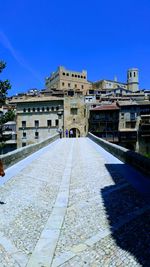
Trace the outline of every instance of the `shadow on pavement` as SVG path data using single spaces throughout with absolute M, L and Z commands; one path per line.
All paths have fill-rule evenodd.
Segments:
M 132 255 L 141 266 L 148 267 L 150 266 L 150 180 L 143 176 L 139 173 L 125 164 L 107 164 L 105 165 L 111 176 L 115 184 L 104 188 L 101 191 L 110 227 L 112 237 L 115 241 L 118 247 L 128 252 Z

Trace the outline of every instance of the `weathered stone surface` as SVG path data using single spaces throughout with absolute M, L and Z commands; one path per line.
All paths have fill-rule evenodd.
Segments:
M 94 267 L 104 267 L 111 266 L 132 267 L 149 266 L 149 261 L 150 237 L 149 233 L 150 215 L 150 202 L 135 190 L 126 179 L 127 174 L 130 178 L 130 169 L 125 165 L 126 172 L 121 171 L 124 164 L 106 152 L 87 138 L 69 139 L 64 138 L 42 150 L 36 158 L 34 155 L 32 161 L 25 160 L 26 164 L 20 163 L 24 167 L 20 170 L 19 163 L 5 171 L 7 176 L 11 170 L 12 178 L 0 188 L 0 194 L 1 198 L 6 204 L 0 206 L 1 217 L 0 232 L 0 266 L 5 267 L 15 267 L 36 266 L 56 267 L 60 266 L 65 267 L 81 267 L 85 266 Z

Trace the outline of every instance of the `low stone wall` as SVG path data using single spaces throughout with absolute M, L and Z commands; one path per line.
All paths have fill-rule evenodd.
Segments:
M 98 144 L 110 153 L 114 155 L 114 156 L 118 158 L 125 163 L 132 165 L 134 167 L 143 173 L 150 177 L 150 159 L 147 158 L 133 151 L 131 151 L 125 148 L 109 142 L 97 137 L 94 135 L 90 133 L 88 133 L 88 137 Z
M 25 158 L 33 153 L 46 146 L 53 142 L 59 138 L 59 134 L 55 134 L 47 139 L 40 142 L 36 144 L 34 144 L 20 148 L 6 154 L 2 155 L 1 156 L 2 161 L 5 169 L 13 165 L 19 161 Z

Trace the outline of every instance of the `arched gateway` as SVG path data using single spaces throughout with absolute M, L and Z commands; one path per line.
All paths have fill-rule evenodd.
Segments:
M 80 137 L 80 133 L 79 129 L 75 128 L 73 128 L 69 129 L 73 131 L 73 136 L 71 137 L 79 137 Z M 70 130 L 69 132 L 69 138 L 70 136 L 71 138 L 70 134 Z

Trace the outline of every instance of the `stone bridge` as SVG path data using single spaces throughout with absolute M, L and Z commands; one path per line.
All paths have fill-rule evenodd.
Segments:
M 0 179 L 0 200 L 6 204 L 0 205 L 0 267 L 55 267 L 59 266 L 66 267 L 111 267 L 116 266 L 121 267 L 146 266 L 150 266 L 150 179 L 139 172 L 130 166 L 124 163 L 105 150 L 89 138 L 65 138 L 58 139 L 10 167 L 6 169 L 6 176 Z

